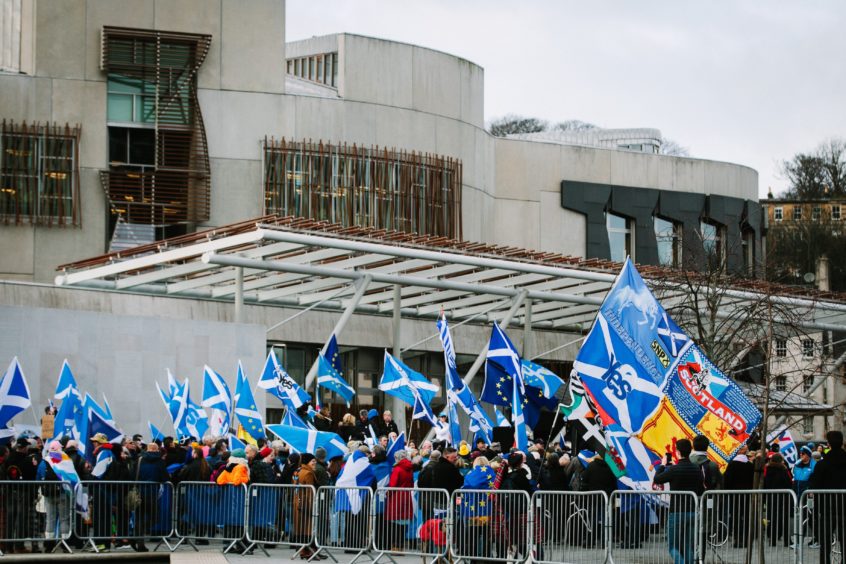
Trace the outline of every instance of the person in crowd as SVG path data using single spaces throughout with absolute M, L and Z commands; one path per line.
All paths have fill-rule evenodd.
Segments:
M 57 413 L 57 408 L 51 404 L 44 408 L 44 414 L 41 418 L 41 437 L 44 441 L 48 441 L 55 436 L 54 428 L 55 426 L 55 417 Z
M 568 491 L 567 475 L 564 468 L 560 463 L 560 458 L 558 454 L 551 452 L 546 454 L 546 458 L 539 473 L 539 488 L 544 491 Z M 554 519 L 553 522 L 558 522 Z
M 716 462 L 710 459 L 707 452 L 710 442 L 706 436 L 699 434 L 692 441 L 693 450 L 690 457 L 691 462 L 698 465 L 703 468 L 705 476 L 705 481 L 706 489 L 711 490 L 715 490 L 724 489 L 723 476 Z
M 35 505 L 37 498 L 37 491 L 29 485 L 19 487 L 11 487 L 9 493 L 6 497 L 6 538 L 12 539 L 19 538 L 33 538 L 35 519 Z M 4 462 L 5 474 L 5 479 L 12 481 L 33 481 L 36 477 L 37 461 L 29 452 L 29 442 L 26 437 L 21 436 L 14 442 L 14 447 L 5 458 Z M 22 543 L 12 547 L 13 551 L 22 553 L 29 552 Z M 33 541 L 31 552 L 39 552 L 40 548 L 37 543 Z
M 433 444 L 433 448 L 444 452 L 444 449 L 451 441 L 448 418 L 446 412 L 442 412 L 439 416 L 437 424 L 435 426 L 435 440 Z
M 464 479 L 457 466 L 458 454 L 455 448 L 447 447 L 440 458 L 433 466 L 430 487 L 444 489 L 451 495 L 454 491 L 458 489 L 463 485 Z
M 783 546 L 789 546 L 789 536 L 788 517 L 790 512 L 788 506 L 788 499 L 785 494 L 770 494 L 765 497 L 769 524 L 768 531 L 770 546 L 775 546 L 779 539 L 783 539 Z M 774 452 L 766 463 L 767 468 L 764 477 L 764 490 L 791 490 L 792 482 L 789 471 L 782 455 Z
M 327 454 L 326 449 L 322 447 L 316 448 L 314 453 L 315 459 L 314 471 L 315 475 L 316 483 L 315 487 L 328 486 L 332 483 L 326 458 Z
M 356 422 L 356 426 L 358 433 L 361 437 L 359 440 L 363 441 L 366 437 L 370 437 L 370 432 L 368 428 L 368 410 L 363 409 L 359 411 L 359 416 Z
M 331 411 L 329 406 L 322 406 L 314 415 L 313 424 L 316 430 L 327 432 L 331 431 L 333 422 L 331 416 Z
M 92 499 L 92 512 L 93 534 L 96 539 L 108 539 L 112 538 L 111 525 L 112 508 L 117 502 L 117 495 L 107 483 L 102 485 L 91 485 L 89 494 Z M 91 471 L 92 478 L 100 482 L 115 481 L 120 473 L 118 469 L 119 464 L 113 451 L 114 447 L 103 433 L 97 433 L 91 439 L 95 463 Z M 104 550 L 109 550 L 109 545 L 105 544 Z
M 352 440 L 357 440 L 362 441 L 364 438 L 357 426 L 355 418 L 351 413 L 346 413 L 342 418 L 341 422 L 338 424 L 337 433 L 340 436 L 344 443 L 346 443 Z
M 667 532 L 670 555 L 677 564 L 693 564 L 695 559 L 694 548 L 695 523 L 696 517 L 693 506 L 688 498 L 672 495 L 670 501 L 670 505 L 667 526 Z M 690 461 L 690 455 L 692 451 L 692 445 L 689 439 L 684 438 L 676 441 L 676 448 L 680 457 L 677 464 L 671 466 L 671 458 L 669 453 L 665 464 L 657 467 L 653 482 L 657 485 L 669 484 L 671 491 L 692 492 L 699 496 L 704 492 L 703 473 L 701 467 Z
M 195 443 L 192 447 L 192 454 L 191 458 L 179 471 L 179 481 L 190 482 L 209 482 L 212 471 L 210 464 L 203 455 L 203 447 Z M 163 464 L 165 463 L 161 458 L 158 447 L 151 452 L 148 445 L 148 453 L 153 452 L 153 457 Z
M 293 517 L 294 521 L 293 526 L 294 542 L 304 546 L 299 552 L 300 557 L 305 560 L 312 559 L 316 552 L 316 547 L 311 543 L 312 525 L 313 488 L 298 488 L 294 497 Z M 303 486 L 311 486 L 316 489 L 318 485 L 315 470 L 317 462 L 313 454 L 303 453 L 301 457 L 301 465 L 298 471 L 298 485 Z M 318 554 L 317 559 L 325 558 L 322 554 Z
M 261 450 L 255 445 L 246 445 L 245 453 L 249 468 L 250 484 L 270 484 L 275 483 L 275 477 L 272 466 L 266 459 L 272 455 L 272 448 L 265 446 Z
M 136 510 L 135 515 L 136 531 L 134 536 L 148 536 L 152 531 L 153 524 L 157 522 L 159 505 L 158 501 L 159 489 L 157 485 L 168 481 L 168 473 L 158 445 L 151 442 L 139 458 L 135 476 L 138 481 L 148 483 L 138 487 L 141 499 L 141 503 Z M 133 547 L 138 552 L 149 552 L 143 539 L 134 542 Z M 205 475 L 204 481 L 208 481 L 210 474 L 209 470 Z M 200 459 L 205 465 L 205 459 Z
M 46 507 L 46 515 L 44 532 L 45 540 L 45 549 L 48 553 L 55 545 L 55 539 L 62 539 L 70 532 L 70 509 L 73 498 L 72 485 L 66 482 L 62 485 L 50 461 L 50 457 L 56 455 L 61 461 L 62 447 L 60 442 L 54 440 L 49 443 L 47 456 L 39 462 L 36 473 L 36 480 L 52 483 L 42 487 L 41 491 Z
M 236 538 L 241 537 L 235 544 L 235 550 L 242 553 L 247 551 L 245 540 L 242 536 L 243 528 L 242 514 L 245 501 L 244 494 L 241 488 L 224 490 L 219 497 L 220 513 L 219 518 L 224 524 L 224 535 L 228 538 Z M 236 449 L 231 452 L 224 470 L 216 477 L 216 484 L 223 486 L 240 486 L 247 485 L 250 480 L 250 471 L 245 449 Z
M 382 425 L 384 433 L 388 435 L 391 433 L 399 434 L 399 430 L 397 425 L 392 416 L 392 412 L 389 410 L 384 410 L 382 418 Z
M 401 550 L 405 543 L 404 536 L 408 523 L 413 518 L 413 507 L 410 489 L 414 487 L 412 462 L 408 458 L 407 450 L 399 450 L 394 454 L 395 462 L 391 472 L 389 483 L 389 488 L 405 488 L 396 490 L 390 490 L 386 496 L 385 513 L 385 519 L 389 527 L 389 542 L 392 550 Z
M 811 458 L 812 452 L 810 447 L 806 445 L 799 450 L 799 459 L 794 466 L 792 470 L 793 478 L 793 489 L 797 496 L 797 500 L 801 500 L 803 492 L 808 488 L 810 477 L 817 462 Z M 813 536 L 813 530 L 810 526 L 813 520 L 813 516 L 808 509 L 807 505 L 803 504 L 800 508 L 802 519 L 802 532 L 806 535 L 810 533 L 812 534 L 811 542 L 815 544 L 816 540 Z
M 220 465 L 221 461 L 221 456 L 228 451 L 228 441 L 222 438 L 214 442 L 214 444 L 207 455 L 207 461 L 209 466 L 212 471 Z
M 279 481 L 280 484 L 291 485 L 296 485 L 296 480 L 301 461 L 301 455 L 298 453 L 289 453 L 286 464 Z
M 832 542 L 835 535 L 839 542 L 841 554 L 846 554 L 846 514 L 845 503 L 843 494 L 831 493 L 814 494 L 818 499 L 815 503 L 818 538 L 820 545 L 820 564 L 828 564 L 832 563 Z M 826 438 L 830 449 L 816 464 L 809 480 L 809 489 L 820 490 L 846 490 L 846 452 L 843 448 L 843 435 L 841 431 L 832 430 L 827 433 Z
M 728 464 L 723 479 L 723 485 L 725 490 L 747 490 L 753 488 L 754 480 L 754 466 L 748 456 L 748 447 L 744 446 L 739 449 L 738 453 Z M 725 509 L 728 514 L 724 516 L 730 521 L 734 548 L 746 548 L 748 540 L 747 521 L 749 510 L 749 496 L 735 495 Z
M 249 483 L 250 477 L 249 464 L 246 457 L 246 453 L 244 449 L 235 449 L 231 454 L 227 462 L 224 470 L 217 478 L 216 483 L 219 485 L 245 485 Z
M 388 436 L 384 428 L 382 419 L 376 409 L 370 409 L 367 413 L 367 425 L 365 430 L 366 438 L 374 438 L 377 442 L 381 436 Z
M 389 437 L 385 435 L 382 435 L 378 437 L 378 445 L 387 450 L 389 443 Z
M 486 491 L 492 489 L 496 475 L 487 458 L 483 456 L 478 456 L 474 459 L 472 468 L 465 476 L 461 490 L 474 490 L 467 492 L 462 492 L 461 503 L 456 510 L 456 539 L 462 554 L 478 557 L 482 557 L 489 553 L 492 547 L 488 546 L 486 540 L 491 538 L 491 514 L 494 501 L 487 493 L 478 493 L 479 489 Z M 494 515 L 495 519 L 502 515 Z
M 588 492 L 593 491 L 602 491 L 610 496 L 613 491 L 617 489 L 617 479 L 604 457 L 604 452 L 601 447 L 589 461 L 586 467 L 581 474 L 580 490 Z
M 502 507 L 507 525 L 508 541 L 509 546 L 514 548 L 516 554 L 523 558 L 527 557 L 526 528 L 528 507 L 525 498 L 516 496 L 506 500 Z M 525 463 L 525 457 L 522 452 L 514 451 L 507 456 L 507 470 L 498 489 L 510 491 L 522 491 L 531 496 L 533 492 L 529 467 Z

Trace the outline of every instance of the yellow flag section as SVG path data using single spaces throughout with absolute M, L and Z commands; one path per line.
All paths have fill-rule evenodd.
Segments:
M 239 427 L 236 434 L 237 438 L 248 444 L 253 444 L 251 445 L 257 446 L 257 442 L 246 430 L 243 425 Z

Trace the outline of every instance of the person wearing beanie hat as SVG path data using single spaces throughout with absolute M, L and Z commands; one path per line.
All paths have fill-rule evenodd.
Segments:
M 326 461 L 327 451 L 322 447 L 318 447 L 315 451 L 316 464 L 314 468 L 316 479 L 319 486 L 326 486 L 331 485 L 331 479 L 327 462 Z
M 249 483 L 250 479 L 250 475 L 248 462 L 246 458 L 246 453 L 244 449 L 235 449 L 231 454 L 227 463 L 225 470 L 218 475 L 216 482 L 220 485 L 245 485 Z
M 256 445 L 248 444 L 245 450 L 246 457 L 249 468 L 250 480 L 250 484 L 270 484 L 275 483 L 275 476 L 272 465 L 264 459 L 273 451 L 266 447 L 260 451 Z M 264 451 L 264 456 L 261 455 Z

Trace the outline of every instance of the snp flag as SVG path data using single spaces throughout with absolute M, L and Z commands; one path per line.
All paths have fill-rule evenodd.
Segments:
M 294 380 L 284 369 L 278 361 L 272 348 L 268 355 L 258 386 L 281 400 L 288 408 L 296 409 L 311 400 L 311 396 L 297 384 Z

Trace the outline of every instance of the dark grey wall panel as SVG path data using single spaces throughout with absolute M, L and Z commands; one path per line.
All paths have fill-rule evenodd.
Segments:
M 604 212 L 608 205 L 611 194 L 611 186 L 592 183 L 561 181 L 561 187 L 562 207 L 584 214 L 586 218 L 586 257 L 592 257 L 610 259 L 610 249 Z
M 708 202 L 706 214 L 711 220 L 726 227 L 726 241 L 724 241 L 728 269 L 734 271 L 743 267 L 742 241 L 740 228 L 744 213 L 745 201 L 740 199 L 722 196 L 713 195 L 708 197 Z
M 613 212 L 633 219 L 635 223 L 635 250 L 634 255 L 637 261 L 644 264 L 658 264 L 657 242 L 655 232 L 653 219 L 658 203 L 660 191 L 653 189 L 614 186 L 612 189 L 611 204 L 610 208 Z

